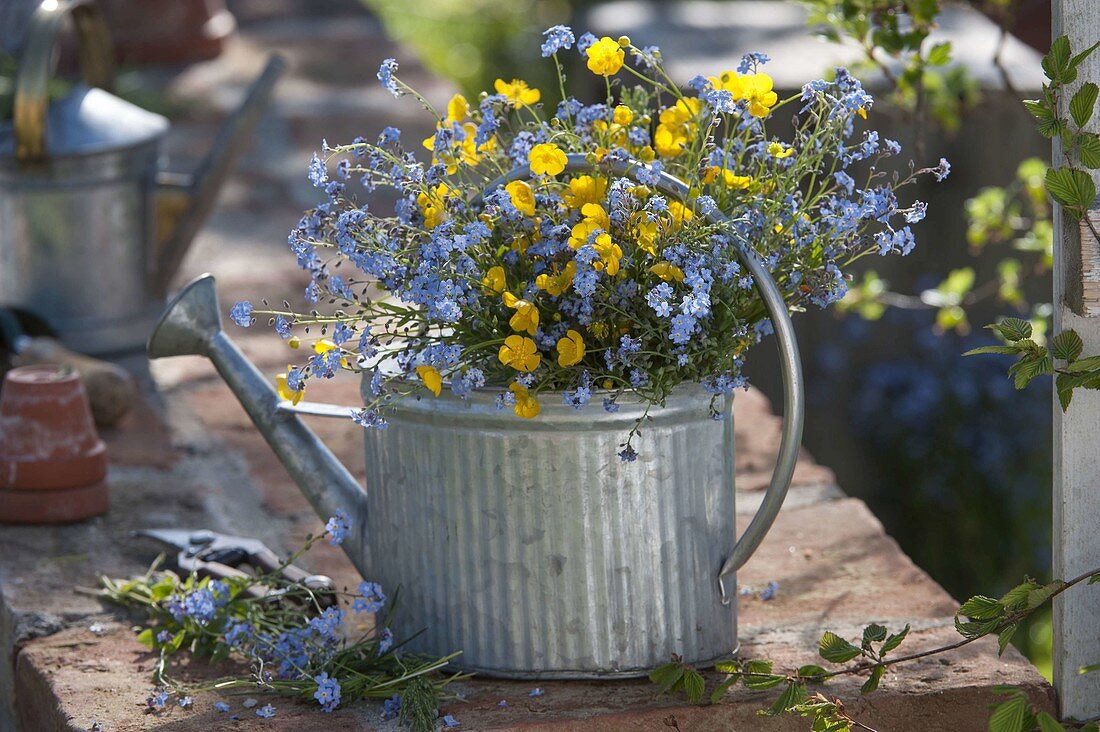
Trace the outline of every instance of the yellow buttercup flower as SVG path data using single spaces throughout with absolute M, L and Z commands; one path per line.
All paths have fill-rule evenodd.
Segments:
M 553 274 L 544 273 L 537 276 L 535 283 L 537 288 L 548 293 L 553 296 L 560 296 L 566 292 L 571 286 L 576 274 L 576 261 L 570 260 L 560 272 L 555 271 Z
M 867 110 L 863 107 L 861 107 L 857 109 L 857 113 L 862 119 L 866 120 L 867 118 Z
M 625 55 L 623 48 L 613 39 L 605 36 L 591 45 L 586 51 L 588 69 L 597 75 L 609 77 L 617 73 L 623 66 Z
M 773 90 L 773 80 L 769 75 L 762 73 L 755 73 L 741 77 L 744 89 L 743 97 L 748 103 L 748 109 L 751 115 L 760 118 L 767 117 L 771 109 L 776 103 L 778 99 L 777 95 Z
M 636 220 L 634 228 L 635 239 L 637 246 L 648 253 L 652 256 L 656 256 L 656 241 L 658 234 L 659 222 L 656 218 L 650 219 L 646 213 L 643 212 L 636 215 Z
M 716 90 L 722 90 L 729 91 L 735 100 L 740 100 L 744 98 L 744 85 L 742 81 L 742 77 L 735 71 L 724 71 L 717 77 L 707 77 Z
M 623 126 L 629 125 L 633 120 L 633 113 L 631 109 L 624 105 L 619 105 L 614 108 L 613 117 L 614 123 Z
M 333 349 L 337 348 L 336 344 L 332 341 L 327 339 L 322 339 L 315 342 L 313 346 L 313 349 L 315 353 L 322 355 Z
M 592 203 L 598 203 L 604 199 L 608 185 L 607 178 L 600 176 L 582 175 L 576 177 L 569 181 L 568 188 L 563 194 L 565 204 L 572 209 L 582 209 L 585 204 Z
M 482 285 L 492 292 L 503 293 L 507 288 L 505 272 L 502 266 L 494 266 L 489 269 L 482 281 Z
M 530 338 L 518 335 L 509 335 L 498 351 L 498 358 L 501 363 L 523 372 L 530 372 L 536 369 L 541 361 L 541 355 L 538 351 L 536 343 Z
M 683 271 L 678 267 L 666 261 L 662 261 L 650 267 L 650 271 L 664 281 L 673 281 L 682 282 L 685 278 Z
M 502 296 L 505 305 L 517 311 L 509 321 L 510 326 L 516 331 L 526 331 L 531 335 L 535 335 L 539 322 L 539 311 L 534 304 L 519 298 L 506 290 Z
M 540 101 L 541 93 L 538 89 L 530 88 L 526 82 L 515 78 L 509 83 L 501 79 L 496 79 L 494 86 L 497 93 L 504 95 L 512 106 L 518 108 L 534 104 Z
M 610 232 L 610 218 L 602 206 L 596 203 L 586 203 L 580 208 L 584 218 L 572 228 L 569 243 L 573 249 L 579 249 L 586 244 L 593 233 L 597 231 Z
M 513 382 L 508 389 L 515 394 L 515 403 L 514 410 L 515 414 L 523 418 L 530 419 L 537 417 L 541 410 L 541 406 L 536 397 L 530 394 L 528 389 L 521 384 Z
M 532 189 L 529 184 L 521 180 L 517 180 L 511 182 L 505 186 L 505 190 L 509 193 L 513 205 L 522 213 L 528 216 L 533 216 L 535 212 L 535 197 Z
M 692 211 L 678 201 L 669 201 L 668 210 L 672 217 L 672 231 L 679 230 L 683 223 L 690 221 L 694 215 Z
M 662 157 L 676 157 L 683 153 L 686 149 L 687 139 L 686 135 L 678 133 L 672 128 L 666 125 L 660 124 L 656 129 L 653 140 L 656 153 Z
M 469 106 L 465 96 L 456 93 L 448 103 L 447 108 L 447 122 L 461 122 L 465 120 L 469 114 Z
M 305 391 L 304 387 L 296 391 L 290 390 L 288 386 L 288 373 L 281 373 L 276 376 L 276 386 L 278 395 L 284 400 L 289 401 L 296 406 L 304 396 Z
M 416 366 L 416 372 L 427 389 L 433 393 L 437 398 L 440 395 L 442 386 L 442 377 L 439 371 L 435 367 L 428 365 Z
M 614 276 L 619 272 L 620 262 L 622 255 L 622 251 L 620 247 L 612 241 L 611 236 L 606 233 L 598 235 L 593 245 L 594 248 L 600 257 L 600 261 L 594 263 L 593 267 L 598 270 L 604 269 L 609 276 Z
M 752 181 L 751 177 L 747 176 L 739 176 L 729 169 L 713 166 L 705 169 L 703 178 L 703 182 L 707 184 L 713 183 L 719 179 L 724 186 L 738 190 L 742 190 L 748 188 Z
M 446 216 L 445 199 L 449 191 L 448 185 L 440 183 L 428 192 L 421 191 L 417 197 L 417 203 L 425 219 L 425 228 L 432 229 L 442 223 Z
M 583 359 L 586 350 L 584 341 L 582 335 L 576 331 L 571 329 L 567 331 L 566 336 L 560 339 L 556 345 L 558 352 L 558 364 L 562 367 L 569 367 L 578 363 Z
M 769 154 L 778 159 L 783 159 L 791 156 L 795 152 L 793 147 L 785 147 L 781 144 L 777 142 L 771 142 L 767 149 Z
M 552 143 L 544 143 L 533 146 L 529 154 L 529 163 L 532 172 L 537 175 L 548 175 L 555 176 L 564 171 L 567 161 L 566 153 Z

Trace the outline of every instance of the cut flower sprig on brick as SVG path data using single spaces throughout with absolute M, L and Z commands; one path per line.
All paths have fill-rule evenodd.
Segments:
M 293 346 L 308 344 L 313 354 L 278 378 L 283 397 L 297 402 L 313 378 L 330 378 L 339 370 L 369 373 L 369 403 L 353 417 L 366 427 L 385 428 L 387 412 L 402 398 L 439 398 L 446 389 L 461 399 L 480 389 L 494 389 L 499 407 L 536 420 L 548 398 L 572 407 L 615 410 L 625 398 L 660 406 L 675 387 L 692 382 L 718 398 L 746 384 L 741 370 L 748 349 L 770 333 L 771 325 L 740 255 L 757 256 L 776 281 L 791 310 L 829 306 L 847 292 L 846 268 L 865 255 L 909 254 L 915 243 L 910 226 L 925 217 L 924 202 L 900 203 L 896 192 L 923 174 L 946 177 L 948 162 L 929 168 L 884 165 L 901 147 L 869 128 L 873 100 L 846 70 L 806 84 L 798 94 L 779 99 L 762 54 L 747 54 L 737 68 L 694 77 L 683 90 L 667 75 L 659 49 L 556 27 L 546 30 L 541 52 L 558 68 L 558 89 L 542 91 L 506 74 L 474 101 L 457 94 L 439 111 L 400 79 L 396 60 L 385 60 L 377 77 L 395 97 L 414 97 L 436 118 L 435 133 L 426 140 L 404 140 L 399 130 L 388 126 L 376 137 L 325 149 L 310 164 L 309 177 L 328 199 L 303 217 L 288 239 L 300 265 L 312 275 L 304 296 L 317 310 L 235 304 L 230 315 L 244 327 L 263 317 Z M 587 104 L 568 94 L 562 54 L 578 52 L 605 91 L 603 100 Z M 348 189 L 351 181 L 396 197 L 394 205 L 363 204 Z M 690 194 L 681 202 L 657 190 L 665 174 L 686 182 Z M 620 457 L 632 461 L 640 421 L 621 444 Z M 793 106 L 793 124 L 773 124 L 776 111 Z M 588 169 L 578 171 L 567 156 L 582 156 Z

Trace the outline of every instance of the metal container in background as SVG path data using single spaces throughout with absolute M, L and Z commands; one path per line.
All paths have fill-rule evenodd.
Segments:
M 710 394 L 688 386 L 655 410 L 634 443 L 640 458 L 624 463 L 616 456 L 619 444 L 645 410 L 644 403 L 625 401 L 616 414 L 603 411 L 598 394 L 583 412 L 563 405 L 559 394 L 542 394 L 539 418 L 528 421 L 496 406 L 494 393 L 480 390 L 465 401 L 446 392 L 436 399 L 404 400 L 387 417 L 388 429 L 366 431 L 368 565 L 374 579 L 389 589 L 401 587 L 395 630 L 410 650 L 439 656 L 461 648 L 457 664 L 468 670 L 513 677 L 637 676 L 680 654 L 686 662 L 706 664 L 737 651 L 736 613 L 712 581 L 733 549 L 736 538 L 732 399 L 722 398 L 724 421 L 709 418 Z
M 96 6 L 85 0 L 51 0 L 42 4 L 28 22 L 15 83 L 12 123 L 0 125 L 0 304 L 30 310 L 49 323 L 67 346 L 80 352 L 101 355 L 132 351 L 143 346 L 162 309 L 167 287 L 212 205 L 237 153 L 246 143 L 268 100 L 284 63 L 273 58 L 194 175 L 167 175 L 159 172 L 160 144 L 170 125 L 164 117 L 141 109 L 111 94 L 114 72 L 109 32 Z M 76 30 L 85 84 L 51 104 L 47 95 L 57 37 L 69 18 Z

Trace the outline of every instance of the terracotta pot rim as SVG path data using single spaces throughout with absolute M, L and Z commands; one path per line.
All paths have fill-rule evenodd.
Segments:
M 108 469 L 106 444 L 97 438 L 94 447 L 75 457 L 60 459 L 21 459 L 17 456 L 0 456 L 0 489 L 13 490 L 51 490 L 77 488 L 106 480 Z

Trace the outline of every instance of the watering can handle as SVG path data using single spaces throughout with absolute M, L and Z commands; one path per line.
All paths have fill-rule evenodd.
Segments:
M 740 247 L 738 256 L 750 273 L 771 318 L 777 340 L 784 385 L 784 422 L 776 467 L 759 509 L 719 571 L 717 578 L 723 604 L 729 604 L 731 597 L 726 587 L 726 578 L 732 576 L 753 554 L 774 522 L 790 486 L 800 449 L 804 418 L 804 388 L 800 358 L 792 324 L 785 301 L 773 279 L 749 247 Z M 566 172 L 589 172 L 603 168 L 638 181 L 636 172 L 642 164 L 631 160 L 611 160 L 595 166 L 580 154 L 567 155 Z M 662 172 L 657 183 L 647 185 L 681 201 L 687 201 L 690 187 L 678 178 Z M 487 185 L 484 192 L 491 191 L 514 180 L 531 178 L 532 174 L 527 166 L 520 166 Z M 712 223 L 720 224 L 729 220 L 723 213 L 713 211 L 705 216 Z M 481 200 L 480 196 L 471 203 L 476 206 Z
M 49 97 L 48 88 L 53 69 L 53 51 L 65 19 L 71 14 L 79 47 L 79 59 L 85 83 L 111 91 L 114 84 L 114 55 L 109 30 L 102 12 L 89 0 L 45 0 L 31 16 L 24 39 L 14 85 L 13 122 L 17 160 L 30 161 L 40 159 L 45 155 L 46 133 L 46 116 Z

